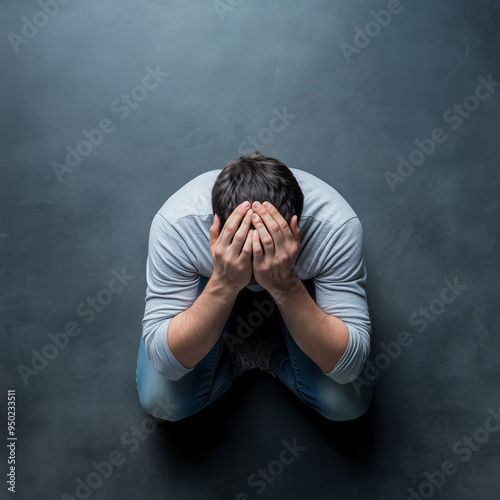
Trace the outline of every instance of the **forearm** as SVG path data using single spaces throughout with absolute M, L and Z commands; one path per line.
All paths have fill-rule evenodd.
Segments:
M 210 278 L 203 291 L 189 308 L 178 314 L 171 320 L 168 331 L 168 345 L 173 355 L 187 368 L 195 366 L 213 347 L 222 333 L 238 294 L 229 290 L 215 279 Z
M 270 292 L 279 308 L 282 317 L 292 337 L 300 349 L 309 357 L 326 373 L 331 372 L 346 350 L 349 340 L 349 332 L 344 322 L 338 318 L 324 313 L 317 305 L 309 294 L 301 281 L 297 278 L 291 286 Z

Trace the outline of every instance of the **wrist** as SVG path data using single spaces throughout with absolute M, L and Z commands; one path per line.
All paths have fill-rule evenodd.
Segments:
M 277 303 L 283 302 L 289 297 L 293 296 L 297 291 L 304 287 L 299 277 L 295 275 L 286 280 L 284 283 L 273 287 L 267 288 L 268 291 L 275 301 Z
M 212 275 L 207 284 L 205 288 L 216 298 L 219 299 L 219 298 L 225 302 L 231 301 L 236 298 L 240 290 L 236 290 L 235 288 L 230 286 L 226 283 L 216 276 Z

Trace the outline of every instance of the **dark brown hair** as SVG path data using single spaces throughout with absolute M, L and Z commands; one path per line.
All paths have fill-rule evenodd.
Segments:
M 256 151 L 249 154 L 243 153 L 240 157 L 233 160 L 224 167 L 217 178 L 212 191 L 212 210 L 221 220 L 221 231 L 227 219 L 238 205 L 248 199 L 252 204 L 255 200 L 261 202 L 268 201 L 274 205 L 289 225 L 293 215 L 297 215 L 298 223 L 302 214 L 304 197 L 301 189 L 295 177 L 291 171 L 285 164 L 274 158 L 264 156 L 260 152 Z

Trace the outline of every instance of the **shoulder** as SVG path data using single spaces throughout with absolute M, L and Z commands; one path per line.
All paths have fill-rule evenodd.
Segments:
M 312 174 L 296 168 L 290 169 L 296 178 L 300 186 L 304 196 L 304 205 L 303 210 L 299 224 L 303 231 L 310 234 L 315 240 L 319 239 L 326 243 L 327 241 L 332 239 L 335 233 L 342 234 L 349 231 L 354 232 L 360 228 L 359 220 L 355 211 L 341 194 L 332 185 Z

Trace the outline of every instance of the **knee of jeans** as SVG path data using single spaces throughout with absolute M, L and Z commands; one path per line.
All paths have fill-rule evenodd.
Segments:
M 158 393 L 152 388 L 142 387 L 138 386 L 139 401 L 143 409 L 148 413 L 157 419 L 169 421 L 176 421 L 187 416 L 184 411 L 180 411 L 181 405 L 176 402 L 175 399 L 168 395 Z
M 350 384 L 346 384 L 343 389 L 345 392 L 338 397 L 322 399 L 315 409 L 327 419 L 333 421 L 345 421 L 354 420 L 362 416 L 369 408 L 371 403 L 372 397 L 371 391 L 366 391 L 360 394 L 355 394 L 355 391 L 351 391 Z
M 184 397 L 180 399 L 175 393 L 160 393 L 153 388 L 149 387 L 142 387 L 138 386 L 139 398 L 140 403 L 145 411 L 157 419 L 161 420 L 174 422 L 183 419 L 196 413 L 204 406 L 201 398 L 197 403 L 194 397 L 193 399 Z
M 330 407 L 326 407 L 318 408 L 317 411 L 323 416 L 327 419 L 331 421 L 347 421 L 354 420 L 362 416 L 367 411 L 369 407 L 369 402 L 368 405 L 360 399 L 359 401 L 355 401 L 350 404 L 341 406 Z
M 327 419 L 333 421 L 346 421 L 356 419 L 360 417 L 367 411 L 370 406 L 372 398 L 372 387 L 366 389 L 358 392 L 352 382 L 348 384 L 338 384 L 334 388 L 330 387 L 312 391 L 304 391 L 298 390 L 301 397 L 306 403 Z

